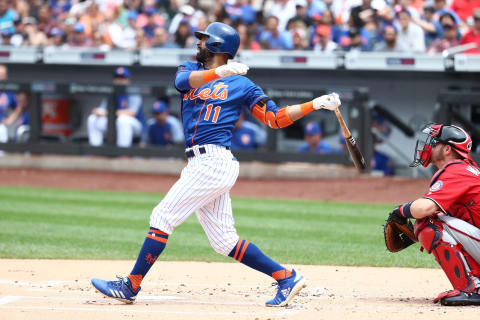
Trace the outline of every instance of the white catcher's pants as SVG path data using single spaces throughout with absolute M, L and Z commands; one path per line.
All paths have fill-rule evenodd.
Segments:
M 117 146 L 122 147 L 130 147 L 132 143 L 134 136 L 140 136 L 142 129 L 142 124 L 137 118 L 126 115 L 121 115 L 116 118 L 117 140 Z M 92 114 L 88 118 L 87 126 L 89 141 L 90 145 L 95 146 L 99 146 L 103 144 L 103 140 L 104 134 L 107 129 L 107 117 L 101 116 L 100 117 Z
M 182 170 L 180 178 L 172 187 L 162 201 L 153 209 L 150 220 L 150 225 L 168 234 L 172 233 L 174 228 L 179 225 L 195 211 L 198 219 L 215 251 L 226 256 L 235 246 L 239 239 L 235 228 L 229 192 L 235 183 L 239 173 L 239 164 L 230 151 L 223 147 L 212 145 L 204 145 L 206 153 L 201 155 L 198 150 L 199 146 L 192 147 L 196 156 L 189 159 L 186 167 Z

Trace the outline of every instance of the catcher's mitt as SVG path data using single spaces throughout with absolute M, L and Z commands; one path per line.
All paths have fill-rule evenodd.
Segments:
M 400 207 L 396 207 L 389 215 L 384 226 L 384 234 L 385 242 L 387 249 L 391 252 L 397 252 L 402 250 L 413 244 L 413 243 L 418 241 L 414 234 L 414 229 L 412 224 L 410 220 L 401 215 L 400 211 Z

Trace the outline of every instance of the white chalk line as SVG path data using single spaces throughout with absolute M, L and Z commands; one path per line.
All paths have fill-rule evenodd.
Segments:
M 6 296 L 1 298 L 0 299 L 0 306 L 13 302 L 17 301 L 22 297 L 18 296 Z
M 0 310 L 2 309 L 25 310 L 37 310 L 60 311 L 89 311 L 114 313 L 146 313 L 150 314 L 154 313 L 169 314 L 192 315 L 219 316 L 239 316 L 252 315 L 252 312 L 216 312 L 194 311 L 184 311 L 162 310 L 155 310 L 150 308 L 147 310 L 132 309 L 124 308 L 118 308 L 117 305 L 115 309 L 109 308 L 97 308 L 87 307 L 83 308 L 79 307 L 53 307 L 31 306 L 0 306 Z M 289 309 L 287 310 L 281 310 L 273 313 L 279 316 L 292 315 L 299 312 L 295 310 Z M 265 313 L 265 315 L 271 315 L 272 313 Z M 258 312 L 254 313 L 257 317 Z

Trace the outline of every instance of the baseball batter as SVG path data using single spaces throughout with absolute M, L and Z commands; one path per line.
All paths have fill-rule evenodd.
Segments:
M 277 280 L 278 284 L 278 292 L 274 298 L 266 302 L 266 306 L 285 306 L 305 285 L 305 278 L 294 270 L 289 270 L 267 256 L 254 244 L 238 236 L 235 228 L 229 191 L 233 186 L 239 174 L 239 163 L 230 151 L 233 128 L 243 107 L 247 107 L 258 120 L 272 128 L 286 127 L 310 112 L 323 108 L 332 110 L 341 104 L 337 94 L 321 96 L 307 103 L 280 108 L 264 94 L 260 88 L 244 76 L 249 69 L 246 65 L 234 62 L 227 65 L 228 59 L 233 59 L 238 49 L 240 40 L 236 30 L 225 24 L 216 22 L 209 25 L 204 32 L 196 32 L 198 50 L 196 55 L 197 63 L 185 62 L 179 66 L 174 83 L 181 96 L 181 108 L 188 162 L 180 177 L 164 198 L 153 210 L 150 220 L 150 227 L 133 270 L 127 277 L 114 281 L 92 279 L 92 285 L 104 295 L 129 303 L 133 302 L 140 289 L 140 284 L 150 268 L 164 249 L 170 235 L 191 213 L 196 212 L 197 217 L 215 251 L 236 260 Z
M 472 141 L 467 132 L 461 128 L 453 125 L 432 124 L 427 126 L 423 131 L 425 138 L 417 141 L 413 166 L 422 165 L 426 167 L 431 163 L 439 169 L 432 178 L 429 189 L 421 198 L 398 207 L 390 215 L 401 217 L 417 219 L 415 223 L 413 241 L 419 240 L 421 249 L 433 254 L 453 286 L 453 290 L 442 293 L 435 298 L 434 303 L 439 301 L 443 305 L 480 305 L 480 196 L 480 169 L 470 156 Z M 404 242 L 407 246 L 412 243 L 402 235 L 397 239 Z M 386 241 L 388 249 L 390 238 L 386 234 Z M 408 230 L 403 234 L 408 235 Z

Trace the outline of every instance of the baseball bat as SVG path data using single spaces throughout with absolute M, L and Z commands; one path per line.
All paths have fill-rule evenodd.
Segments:
M 338 108 L 335 108 L 335 113 L 338 120 L 344 136 L 346 141 L 346 145 L 350 155 L 356 168 L 360 171 L 366 170 L 366 165 L 365 160 L 357 144 L 355 138 L 351 134 Z

